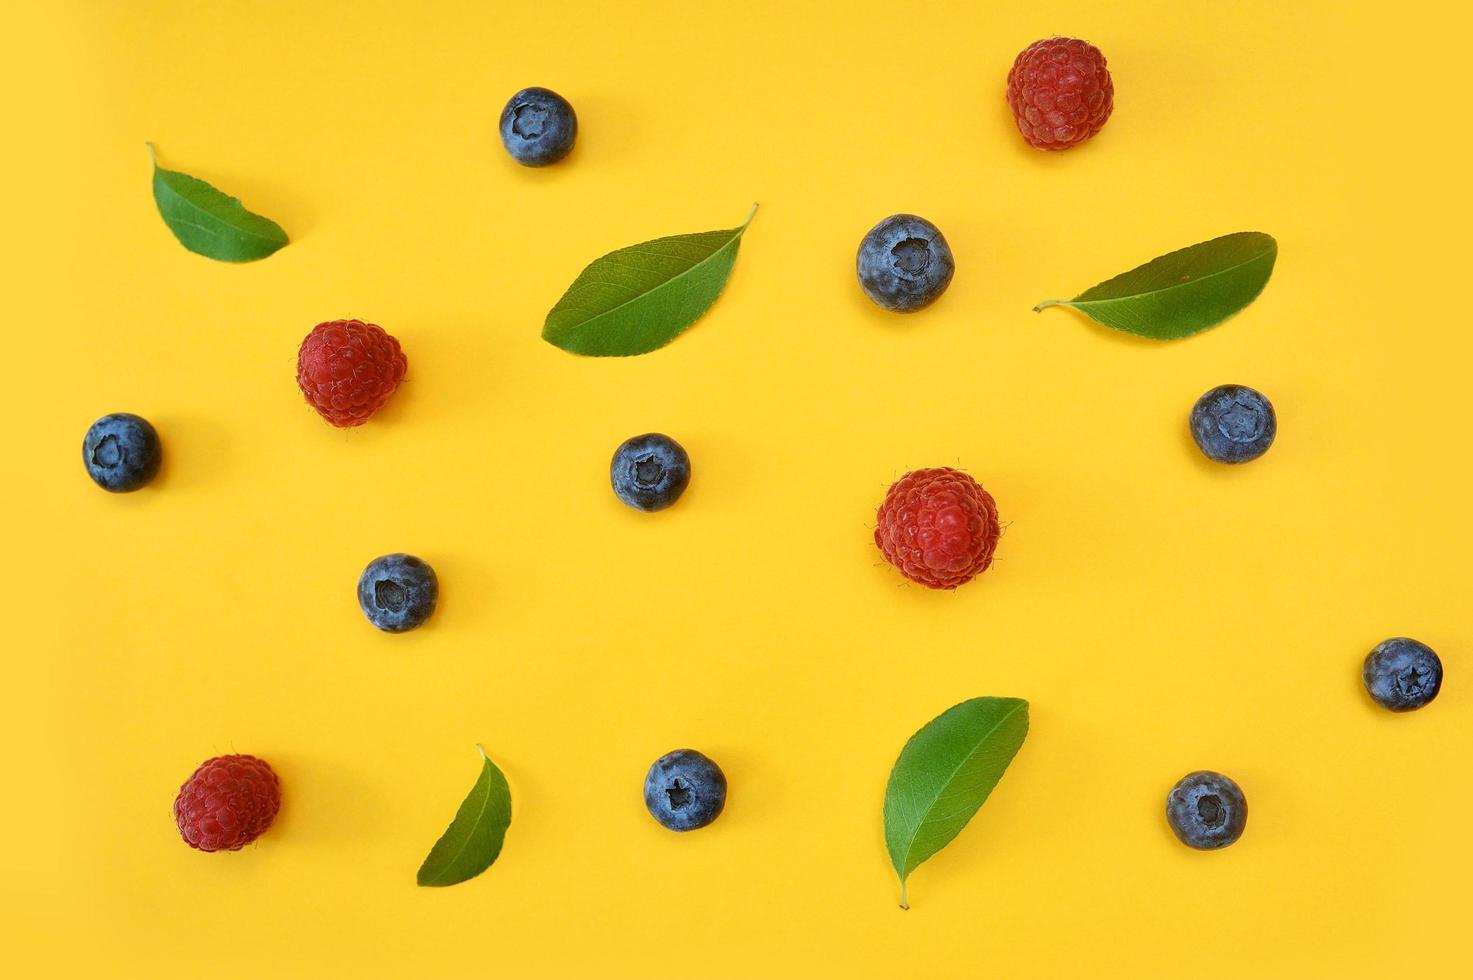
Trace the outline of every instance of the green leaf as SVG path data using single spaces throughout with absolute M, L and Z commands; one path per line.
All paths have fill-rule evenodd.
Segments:
M 1243 309 L 1259 295 L 1270 278 L 1277 255 L 1277 242 L 1270 236 L 1260 232 L 1241 232 L 1216 238 L 1158 257 L 1145 264 L 1092 287 L 1071 300 L 1047 300 L 1034 308 L 1036 312 L 1050 306 L 1071 306 L 1105 326 L 1152 339 L 1169 340 L 1189 336 L 1219 324 Z
M 270 255 L 288 243 L 286 232 L 272 220 L 246 210 L 238 199 L 228 196 L 207 183 L 186 174 L 161 168 L 149 143 L 150 156 L 154 158 L 153 195 L 161 216 L 176 238 L 190 251 L 221 261 L 242 262 L 257 260 Z
M 906 881 L 912 871 L 952 841 L 987 799 L 1025 739 L 1028 729 L 1028 702 L 1017 698 L 977 697 L 954 706 L 916 732 L 902 750 L 892 770 L 886 790 L 884 812 L 886 845 L 901 883 L 901 908 L 907 908 Z
M 587 266 L 547 315 L 541 337 L 553 345 L 576 354 L 596 356 L 626 356 L 646 353 L 664 346 L 697 320 L 720 295 L 731 273 L 741 239 L 756 212 L 755 204 L 745 223 L 733 229 L 660 238 L 611 252 Z
M 503 774 L 478 744 L 483 761 L 482 772 L 445 832 L 433 846 L 417 874 L 417 883 L 421 886 L 445 886 L 463 882 L 484 872 L 498 858 L 511 817 L 511 799 L 509 787 Z

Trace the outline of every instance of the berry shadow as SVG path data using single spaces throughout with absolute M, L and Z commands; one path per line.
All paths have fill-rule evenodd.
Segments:
M 505 351 L 495 349 L 502 341 L 483 328 L 483 317 L 414 320 L 393 333 L 403 346 L 409 365 L 399 387 L 365 427 L 435 424 L 440 421 L 462 421 L 482 416 L 488 419 L 502 418 L 506 403 L 485 396 L 487 392 L 498 392 L 507 365 L 514 362 Z
M 1345 659 L 1344 683 L 1354 687 L 1356 692 L 1354 696 L 1366 712 L 1371 716 L 1373 725 L 1404 726 L 1415 723 L 1412 719 L 1423 716 L 1435 717 L 1442 699 L 1447 696 L 1448 680 L 1445 661 L 1441 687 L 1436 698 L 1419 708 L 1405 711 L 1393 711 L 1379 704 L 1372 696 L 1365 683 L 1363 674 L 1366 658 L 1379 643 L 1391 637 L 1416 637 L 1435 651 L 1439 650 L 1440 638 L 1435 637 L 1431 640 L 1422 639 L 1420 630 L 1397 630 L 1394 623 L 1382 636 L 1372 637 L 1362 644 L 1363 649 L 1347 651 Z
M 554 86 L 549 86 L 569 101 L 577 118 L 578 130 L 572 149 L 558 162 L 540 167 L 525 166 L 514 159 L 501 140 L 499 128 L 500 108 L 486 129 L 489 142 L 488 151 L 506 174 L 518 175 L 529 185 L 550 184 L 573 178 L 573 172 L 582 167 L 600 167 L 623 158 L 625 148 L 645 145 L 637 119 L 630 115 L 628 106 L 619 103 L 616 111 L 611 111 L 614 107 L 590 93 L 585 92 L 572 96 Z M 591 150 L 587 146 L 590 136 L 595 140 Z M 589 122 L 595 123 L 591 134 Z M 504 98 L 496 104 L 506 104 Z
M 710 841 L 717 836 L 741 829 L 757 818 L 757 814 L 777 812 L 785 798 L 783 786 L 776 781 L 780 774 L 769 767 L 753 765 L 751 753 L 734 743 L 699 740 L 672 745 L 670 750 L 686 747 L 700 752 L 715 762 L 726 778 L 727 792 L 722 811 L 711 823 L 688 831 L 671 831 L 645 811 L 642 822 L 648 826 L 648 837 L 654 840 L 669 840 L 675 846 L 688 846 L 690 840 Z M 641 771 L 638 785 L 642 792 L 645 776 Z M 644 811 L 645 805 L 641 796 L 638 806 Z M 663 751 L 651 757 L 652 763 Z
M 418 399 L 418 386 L 414 382 L 414 378 L 407 373 L 393 393 L 383 405 L 363 426 L 383 426 L 411 424 L 414 417 L 413 404 Z M 359 427 L 354 427 L 344 430 L 345 434 L 352 435 Z
M 989 259 L 985 228 L 959 213 L 944 215 L 935 225 L 947 244 L 954 270 L 947 287 L 928 304 L 908 312 L 887 309 L 872 300 L 861 283 L 858 266 L 858 253 L 872 227 L 855 228 L 851 247 L 845 250 L 842 270 L 836 270 L 836 276 L 846 282 L 846 303 L 868 323 L 898 337 L 929 326 L 938 318 L 949 323 L 968 301 L 966 294 L 977 280 L 971 277 Z M 919 214 L 929 223 L 938 218 L 936 214 Z M 907 208 L 901 207 L 891 213 L 915 213 Z
M 582 148 L 583 136 L 580 128 L 579 137 L 568 155 L 555 163 L 537 167 L 520 164 L 508 153 L 495 132 L 492 133 L 493 145 L 492 151 L 499 159 L 499 165 L 513 177 L 523 180 L 532 185 L 549 184 L 570 178 L 566 172 L 571 168 L 576 168 L 580 157 L 584 154 Z
M 642 511 L 623 502 L 613 490 L 610 469 L 613 454 L 623 442 L 611 429 L 608 456 L 601 454 L 588 462 L 591 483 L 605 502 L 605 513 L 626 517 L 634 524 L 681 520 L 683 515 L 744 498 L 753 486 L 754 463 L 738 443 L 728 440 L 724 434 L 674 426 L 661 429 L 647 426 L 630 435 L 660 431 L 677 441 L 689 456 L 690 480 L 674 503 L 662 510 Z
M 718 764 L 727 780 L 727 794 L 721 815 L 703 830 L 713 830 L 722 827 L 738 830 L 756 821 L 759 814 L 780 812 L 783 801 L 788 798 L 779 780 L 779 773 L 769 767 L 757 764 L 749 749 L 741 745 L 719 742 L 705 747 L 695 746 Z
M 262 837 L 256 846 L 272 846 L 273 839 L 290 844 L 326 849 L 341 849 L 373 836 L 383 810 L 381 793 L 372 782 L 360 779 L 345 768 L 320 757 L 272 753 L 270 761 L 280 777 L 283 788 L 281 809 L 272 827 Z
M 207 417 L 165 415 L 150 419 L 158 432 L 162 450 L 162 459 L 158 475 L 141 491 L 162 490 L 174 492 L 226 482 L 231 464 L 231 446 L 227 426 Z
M 435 569 L 439 585 L 439 597 L 435 612 L 416 632 L 452 628 L 458 631 L 490 629 L 496 627 L 507 610 L 497 608 L 495 582 L 499 569 L 497 564 L 483 560 L 465 549 L 447 553 L 435 552 L 421 556 Z M 476 658 L 483 656 L 483 652 L 467 649 L 467 655 Z
M 1255 816 L 1261 824 L 1265 810 L 1254 808 L 1255 793 L 1263 793 L 1275 788 L 1254 771 L 1246 771 L 1246 781 L 1239 776 L 1245 772 L 1239 767 L 1223 768 L 1210 756 L 1200 764 L 1194 764 L 1192 771 L 1201 770 L 1221 772 L 1233 779 L 1241 787 L 1247 806 L 1247 818 L 1240 837 L 1231 844 L 1215 848 L 1198 848 L 1187 845 L 1178 838 L 1167 815 L 1166 803 L 1177 781 L 1190 770 L 1184 769 L 1173 779 L 1168 778 L 1160 785 L 1151 787 L 1150 807 L 1157 832 L 1165 847 L 1189 861 L 1223 861 L 1223 853 L 1237 851 L 1246 846 L 1251 847 L 1255 828 Z

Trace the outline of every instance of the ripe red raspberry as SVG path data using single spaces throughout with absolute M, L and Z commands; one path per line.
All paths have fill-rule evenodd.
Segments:
M 407 361 L 397 340 L 378 326 L 354 319 L 325 322 L 316 326 L 302 342 L 299 352 L 297 381 L 306 399 L 332 426 L 343 427 L 360 426 L 381 407 L 393 393 L 406 373 Z
M 887 560 L 907 578 L 934 589 L 954 589 L 989 568 L 1001 530 L 994 500 L 969 474 L 946 467 L 913 470 L 892 485 L 878 510 L 875 541 Z
M 280 807 L 280 786 L 277 776 L 265 761 L 250 755 L 235 754 L 215 757 L 201 764 L 183 785 L 174 803 L 176 824 L 186 844 L 203 851 L 236 850 L 253 841 L 268 829 Z
M 1111 114 L 1113 107 L 1113 86 L 1104 55 L 1088 42 L 1074 38 L 1054 37 L 1035 42 L 1017 56 L 1007 79 L 1007 100 L 1013 111 L 1018 127 L 1029 144 L 1040 150 L 1064 150 L 1084 142 L 1099 132 Z

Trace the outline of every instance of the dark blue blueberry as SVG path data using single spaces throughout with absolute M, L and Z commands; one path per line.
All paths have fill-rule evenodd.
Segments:
M 1250 461 L 1262 455 L 1269 449 L 1276 435 L 1276 416 L 1270 401 L 1256 390 L 1242 385 L 1223 385 L 1206 392 L 1194 405 L 1190 417 L 1190 427 L 1193 438 L 1203 453 L 1214 461 L 1233 464 Z
M 688 454 L 676 441 L 662 434 L 650 433 L 631 438 L 618 447 L 611 462 L 610 473 L 612 487 L 619 499 L 629 506 L 644 511 L 657 511 L 670 506 L 682 495 L 690 480 L 690 462 Z
M 662 826 L 674 831 L 686 831 L 701 828 L 713 822 L 721 813 L 725 805 L 727 785 L 724 773 L 712 760 L 696 750 L 680 749 L 662 756 L 650 768 L 644 785 L 644 799 L 649 812 Z
M 1442 664 L 1437 654 L 1424 644 L 1410 638 L 1390 638 L 1378 644 L 1366 658 L 1363 667 L 1363 682 L 1371 697 L 1384 708 L 1398 712 L 1414 710 L 1431 702 L 1439 694 L 1443 673 Z
M 84 436 L 83 453 L 84 463 L 89 476 L 103 489 L 114 492 L 129 492 L 141 488 L 157 474 L 162 460 L 162 448 L 157 432 L 149 422 L 138 416 L 126 413 L 113 413 L 95 421 Z
M 934 302 L 947 289 L 954 272 L 954 259 L 946 239 L 932 223 L 915 215 L 897 214 L 885 219 L 871 229 L 862 241 L 857 254 L 857 273 L 861 285 L 872 302 L 890 311 L 907 313 L 916 311 Z
M 558 162 L 571 152 L 577 135 L 577 118 L 571 105 L 559 95 L 545 88 L 532 87 L 521 90 L 509 100 L 500 117 L 500 135 L 506 149 L 517 162 L 529 167 L 542 167 Z
M 1166 813 L 1169 824 L 1180 841 L 1190 847 L 1203 850 L 1223 848 L 1236 842 L 1244 830 L 1247 814 L 1246 799 L 1238 785 L 1227 776 L 1211 771 L 1196 771 L 1182 778 L 1169 793 L 1166 804 Z
M 361 575 L 358 585 L 358 597 L 361 609 L 372 624 L 380 630 L 395 633 L 409 631 L 422 625 L 435 610 L 438 597 L 437 577 L 429 564 L 414 556 L 402 553 L 381 556 L 371 562 Z

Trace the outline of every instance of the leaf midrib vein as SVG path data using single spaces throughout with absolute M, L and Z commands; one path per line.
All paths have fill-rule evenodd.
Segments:
M 1085 306 L 1098 306 L 1113 303 L 1128 302 L 1178 289 L 1186 288 L 1235 271 L 1275 253 L 1276 247 L 1260 253 L 1234 265 L 1226 267 L 1209 274 L 1156 289 L 1133 293 L 1124 296 L 1098 299 L 1078 299 L 1065 301 L 1068 305 Z
M 940 784 L 941 788 L 934 795 L 926 806 L 926 811 L 910 835 L 902 864 L 908 866 L 921 829 L 929 819 L 931 810 L 939 801 L 944 793 L 945 789 L 995 732 L 1023 706 L 1015 704 L 1010 710 L 1000 717 L 996 723 L 978 738 L 975 745 L 959 762 L 956 766 Z
M 745 227 L 735 230 L 734 234 L 724 243 L 701 260 L 677 274 L 664 279 L 657 284 L 604 311 L 597 313 L 566 328 L 570 332 L 582 328 L 599 319 L 609 316 L 651 294 L 692 273 L 703 266 L 740 239 Z M 600 283 L 608 286 L 613 284 Z
M 476 827 L 478 827 L 491 799 L 492 781 L 489 771 L 482 771 L 487 779 L 487 789 L 484 795 L 481 807 L 474 819 L 470 821 L 470 826 L 461 845 L 445 864 L 446 868 L 452 867 L 466 850 Z
M 267 244 L 274 244 L 279 240 L 274 236 L 269 237 L 232 222 L 221 216 L 197 204 L 180 192 L 161 177 L 159 182 L 175 200 L 186 206 L 194 212 L 213 220 L 242 235 Z M 240 214 L 244 216 L 260 218 L 242 205 L 239 200 L 232 198 Z M 201 180 L 200 182 L 223 196 L 229 196 Z M 191 223 L 194 228 L 203 226 Z M 190 177 L 192 175 L 184 174 L 182 176 Z

